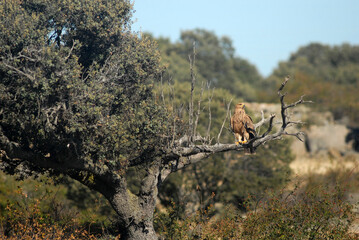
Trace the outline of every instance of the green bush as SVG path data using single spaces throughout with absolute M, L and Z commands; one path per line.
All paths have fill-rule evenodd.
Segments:
M 276 194 L 272 193 L 266 201 L 256 201 L 256 206 L 254 210 L 249 212 L 246 217 L 241 223 L 243 239 L 253 239 L 254 236 L 257 239 L 352 239 L 353 236 L 349 234 L 349 228 L 355 217 L 351 212 L 352 208 L 350 204 L 343 200 L 343 190 L 338 186 L 334 189 L 330 189 L 318 186 L 317 188 L 312 188 L 302 192 L 300 189 L 296 188 L 289 193 L 280 192 Z
M 300 188 L 296 186 L 292 191 L 284 190 L 276 192 L 267 193 L 266 198 L 259 199 L 251 196 L 247 198 L 247 212 L 243 216 L 238 209 L 228 208 L 225 214 L 219 217 L 210 217 L 211 213 L 210 209 L 197 211 L 194 215 L 184 217 L 175 213 L 180 209 L 174 205 L 167 213 L 158 213 L 155 222 L 159 232 L 164 239 L 358 239 L 359 235 L 348 231 L 356 216 L 352 212 L 352 206 L 343 199 L 344 191 L 338 184 L 334 189 L 318 186 L 314 188 Z
M 29 239 L 96 239 L 96 237 L 88 232 L 78 223 L 76 213 L 63 210 L 63 205 L 55 200 L 54 195 L 47 194 L 40 198 L 32 198 L 19 187 L 17 188 L 18 200 L 12 203 L 9 201 L 3 213 L 0 217 L 0 239 L 22 239 L 26 240 Z M 48 202 L 49 197 L 52 203 L 45 207 L 40 206 L 42 201 Z

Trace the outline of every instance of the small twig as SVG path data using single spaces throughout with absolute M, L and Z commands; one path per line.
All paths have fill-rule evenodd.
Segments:
M 164 90 L 163 85 L 163 76 L 161 73 L 160 82 L 160 87 L 161 85 L 160 89 L 161 93 L 161 97 L 163 104 L 163 106 L 166 106 L 165 101 L 164 92 L 163 88 Z
M 227 111 L 226 116 L 223 122 L 219 133 L 217 137 L 217 143 L 219 143 L 219 140 L 224 127 L 226 121 L 229 115 L 230 111 L 230 106 L 233 99 L 231 99 L 229 103 L 227 105 Z
M 196 55 L 195 46 L 195 41 L 193 44 L 193 56 L 192 58 L 189 54 L 190 69 L 191 81 L 191 93 L 189 107 L 189 136 L 191 137 L 194 135 L 193 128 L 194 107 L 192 106 L 194 105 L 193 100 L 194 91 L 196 78 L 194 72 L 195 59 Z
M 257 132 L 257 128 L 261 127 L 262 125 L 269 121 L 270 118 L 265 119 L 263 110 L 261 110 L 261 121 L 257 122 L 259 123 L 254 124 L 254 128 L 257 133 L 258 136 L 259 132 L 258 130 Z
M 203 95 L 204 89 L 204 83 L 202 82 L 200 97 L 198 101 L 197 107 L 196 118 L 194 123 L 193 136 L 197 135 L 196 134 L 197 127 L 199 119 L 199 118 L 201 111 L 201 103 Z
M 210 143 L 210 132 L 212 119 L 211 106 L 211 102 L 213 97 L 214 89 L 214 87 L 211 94 L 209 94 L 208 99 L 208 105 L 209 117 L 209 121 L 207 131 L 206 138 L 208 143 Z M 210 93 L 210 84 L 211 83 L 207 82 L 207 88 Z
M 76 43 L 73 39 L 73 43 L 71 48 L 66 58 L 65 57 L 65 62 L 67 62 L 67 61 L 70 57 L 74 48 L 76 44 Z
M 307 101 L 303 100 L 303 99 L 305 95 L 302 95 L 300 99 L 297 101 L 291 104 L 287 105 L 284 106 L 285 109 L 291 108 L 297 106 L 298 104 L 307 103 L 314 103 L 311 101 Z
M 24 55 L 20 53 L 19 52 L 18 56 L 11 58 L 14 59 L 18 59 L 23 58 L 31 62 L 37 62 L 40 60 L 33 58 L 32 58 L 28 56 Z
M 304 134 L 304 133 L 300 131 L 301 132 L 293 133 L 284 132 L 283 135 L 294 136 L 299 140 L 302 142 L 304 142 L 304 140 L 300 137 L 305 135 Z
M 172 112 L 173 125 L 172 132 L 172 137 L 171 146 L 173 146 L 175 142 L 176 134 L 176 117 L 174 107 L 174 96 L 175 92 L 174 89 L 174 85 L 171 85 L 169 81 L 169 101 L 171 102 Z
M 283 89 L 285 85 L 286 85 L 290 78 L 290 77 L 288 74 L 285 78 L 284 82 L 283 82 L 278 90 L 278 95 L 281 95 L 281 93 L 280 93 Z
M 294 124 L 293 125 L 305 124 L 306 123 L 299 120 L 297 121 L 288 121 L 287 124 L 288 125 Z

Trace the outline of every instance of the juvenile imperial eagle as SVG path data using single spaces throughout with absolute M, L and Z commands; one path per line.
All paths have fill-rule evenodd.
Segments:
M 253 122 L 250 116 L 246 114 L 245 109 L 244 111 L 245 105 L 242 103 L 238 103 L 235 107 L 235 111 L 233 116 L 231 117 L 230 121 L 231 127 L 235 135 L 236 144 L 242 144 L 246 143 L 251 139 L 255 137 L 256 133 L 255 131 Z

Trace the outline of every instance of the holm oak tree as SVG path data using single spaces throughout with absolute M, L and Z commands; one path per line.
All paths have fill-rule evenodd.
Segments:
M 287 109 L 305 101 L 301 100 L 289 105 L 284 103 L 284 95 L 280 93 L 286 82 L 281 87 L 279 91 L 282 107 L 281 125 L 273 134 L 272 130 L 274 115 L 264 118 L 254 127 L 269 123 L 269 129 L 244 145 L 211 143 L 208 138 L 201 138 L 196 131 L 196 115 L 200 112 L 194 112 L 193 101 L 189 104 L 189 123 L 185 132 L 175 128 L 177 120 L 172 119 L 174 109 L 167 108 L 156 101 L 152 90 L 154 81 L 163 71 L 156 45 L 150 40 L 131 33 L 130 29 L 132 9 L 132 4 L 126 0 L 78 0 L 74 1 L 60 0 L 2 0 L 0 4 L 0 169 L 6 173 L 16 175 L 21 178 L 39 174 L 45 174 L 51 176 L 66 175 L 99 192 L 107 199 L 118 215 L 118 219 L 124 231 L 123 236 L 128 239 L 158 239 L 153 227 L 153 217 L 159 185 L 172 173 L 218 152 L 234 150 L 240 151 L 249 148 L 254 149 L 267 141 L 279 138 L 283 135 L 296 135 L 299 139 L 299 133 L 287 133 L 287 127 L 298 122 L 290 121 L 287 114 Z M 134 193 L 129 188 L 126 173 L 131 166 L 141 168 L 144 173 L 139 191 Z M 196 76 L 192 73 L 192 84 Z

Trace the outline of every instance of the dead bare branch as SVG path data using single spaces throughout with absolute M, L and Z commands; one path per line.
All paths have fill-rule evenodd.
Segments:
M 210 94 L 208 96 L 208 104 L 209 120 L 207 129 L 206 140 L 208 143 L 209 145 L 211 141 L 210 136 L 210 132 L 212 120 L 211 106 L 211 102 L 213 98 L 214 91 L 214 87 L 212 90 L 212 92 L 211 93 L 210 86 L 210 82 L 207 82 L 207 89 Z
M 73 43 L 71 48 L 66 58 L 65 57 L 65 62 L 67 62 L 67 61 L 70 57 L 76 44 L 76 43 L 73 39 Z
M 172 140 L 170 145 L 173 146 L 175 142 L 176 138 L 176 125 L 177 127 L 176 120 L 177 118 L 175 110 L 174 101 L 175 96 L 174 85 L 171 85 L 169 82 L 169 93 L 170 97 L 169 97 L 171 104 L 171 113 L 173 121 L 172 134 Z
M 273 116 L 272 116 L 273 114 L 269 116 L 271 117 L 266 118 L 264 117 L 264 113 L 262 109 L 261 111 L 261 119 L 258 123 L 254 124 L 255 131 L 256 131 L 258 135 L 259 133 L 259 131 L 257 131 L 257 128 L 259 128 L 263 125 L 267 123 L 272 120 Z
M 194 117 L 194 98 L 193 100 L 194 94 L 194 90 L 195 86 L 196 78 L 194 71 L 195 60 L 196 54 L 195 42 L 193 42 L 193 53 L 192 58 L 190 54 L 188 57 L 189 57 L 190 68 L 191 82 L 191 93 L 189 107 L 189 135 L 192 136 L 194 135 L 193 119 Z
M 267 130 L 263 135 L 262 133 L 261 137 L 264 137 L 268 135 L 271 131 L 273 127 L 273 121 L 276 115 L 275 114 L 271 114 L 268 121 L 269 123 L 269 125 Z
M 288 74 L 285 78 L 284 82 L 283 82 L 278 90 L 278 95 L 280 95 L 280 93 L 283 89 L 287 83 L 289 81 L 290 77 Z
M 290 78 L 290 76 L 286 76 L 285 79 L 285 81 L 283 82 L 278 90 L 278 94 L 280 99 L 281 107 L 282 126 L 283 131 L 288 126 L 289 122 L 289 117 L 287 113 L 287 109 L 290 108 L 294 107 L 300 104 L 307 103 L 312 103 L 312 101 L 306 101 L 302 98 L 304 98 L 304 95 L 301 96 L 299 100 L 291 104 L 285 104 L 284 99 L 284 98 L 286 95 L 286 93 L 282 94 L 284 93 L 281 92 L 289 80 Z M 293 121 L 292 123 L 294 123 Z
M 304 140 L 300 137 L 303 136 L 304 138 L 304 133 L 300 131 L 301 132 L 294 133 L 290 133 L 284 132 L 283 135 L 294 136 L 299 140 L 302 142 L 304 142 Z
M 302 95 L 300 99 L 297 101 L 291 104 L 287 105 L 285 105 L 285 109 L 291 108 L 297 106 L 298 104 L 307 103 L 314 103 L 311 101 L 307 101 L 303 100 L 303 99 L 305 95 Z
M 202 82 L 201 88 L 200 97 L 198 101 L 197 106 L 196 118 L 194 124 L 193 134 L 195 137 L 196 133 L 197 127 L 199 119 L 199 118 L 201 111 L 201 103 L 203 95 L 204 89 L 204 83 Z
M 183 168 L 191 164 L 195 163 L 216 153 L 236 150 L 237 151 L 242 151 L 249 148 L 251 152 L 259 146 L 269 141 L 280 139 L 284 136 L 293 136 L 302 141 L 303 132 L 299 132 L 289 133 L 287 130 L 288 127 L 304 123 L 299 120 L 295 121 L 291 121 L 287 112 L 287 108 L 291 108 L 303 103 L 308 103 L 312 102 L 303 100 L 303 96 L 297 101 L 291 104 L 287 105 L 284 102 L 284 98 L 286 94 L 282 94 L 282 91 L 290 78 L 286 77 L 284 81 L 279 88 L 278 93 L 281 105 L 281 118 L 280 127 L 273 132 L 275 114 L 271 114 L 269 117 L 265 118 L 262 110 L 261 114 L 262 118 L 259 122 L 254 125 L 256 129 L 268 123 L 268 127 L 263 134 L 258 134 L 247 143 L 242 145 L 230 144 L 222 144 L 218 142 L 227 119 L 230 114 L 230 106 L 232 99 L 227 105 L 227 114 L 222 124 L 221 129 L 217 137 L 217 143 L 213 145 L 203 143 L 200 145 L 185 145 L 177 144 L 175 148 L 169 149 L 166 155 L 165 160 L 162 164 L 162 174 L 161 178 L 165 179 L 168 174 Z M 188 136 L 181 138 L 182 142 L 188 141 Z M 196 136 L 196 138 L 200 138 L 200 136 Z

